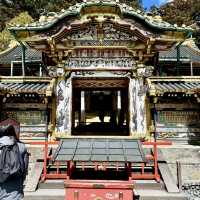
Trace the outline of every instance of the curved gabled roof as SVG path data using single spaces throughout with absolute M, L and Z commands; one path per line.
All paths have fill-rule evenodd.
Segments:
M 22 54 L 22 50 L 21 46 L 17 45 L 5 51 L 0 54 L 0 64 L 10 64 L 12 60 L 13 61 L 21 61 Z M 41 61 L 42 59 L 42 52 L 38 51 L 34 49 L 32 49 L 28 47 L 27 48 L 25 52 L 27 62 L 28 61 Z
M 196 45 L 194 41 L 195 40 L 189 40 L 185 42 L 180 46 L 180 59 L 181 61 L 188 60 L 193 62 L 197 62 L 200 63 L 200 50 Z M 177 61 L 177 49 L 175 45 L 174 47 L 173 47 L 167 51 L 163 52 L 165 51 L 159 53 L 159 60 L 162 61 Z
M 162 96 L 166 93 L 178 93 L 195 94 L 200 88 L 200 80 L 198 76 L 194 77 L 185 76 L 179 77 L 171 77 L 167 76 L 169 77 L 154 77 L 148 78 L 148 80 L 149 92 L 150 96 Z
M 190 27 L 177 27 L 176 25 L 172 25 L 168 23 L 163 21 L 158 17 L 153 18 L 152 16 L 147 16 L 147 14 L 139 10 L 136 10 L 128 5 L 119 3 L 119 1 L 115 0 L 89 0 L 84 2 L 75 4 L 74 6 L 70 6 L 68 10 L 63 10 L 59 13 L 50 13 L 48 17 L 47 16 L 43 16 L 43 20 L 30 24 L 20 26 L 20 25 L 13 27 L 12 27 L 8 30 L 13 31 L 42 31 L 50 29 L 52 27 L 60 21 L 68 17 L 81 17 L 82 15 L 82 10 L 86 8 L 95 6 L 96 7 L 101 8 L 107 6 L 119 11 L 120 12 L 116 14 L 120 14 L 129 18 L 133 18 L 142 22 L 154 29 L 166 31 L 181 31 L 185 32 L 188 31 L 190 32 L 194 30 Z

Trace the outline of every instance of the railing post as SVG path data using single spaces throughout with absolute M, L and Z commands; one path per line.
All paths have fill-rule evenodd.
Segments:
M 155 179 L 159 182 L 160 181 L 160 177 L 158 171 L 158 156 L 157 145 L 155 141 L 153 145 L 154 151 L 154 173 Z
M 48 150 L 48 141 L 45 140 L 44 151 L 44 155 L 43 168 L 43 172 L 42 181 L 45 181 L 47 174 L 47 164 Z

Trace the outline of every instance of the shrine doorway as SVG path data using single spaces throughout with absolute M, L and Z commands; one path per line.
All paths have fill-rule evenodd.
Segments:
M 128 79 L 109 79 L 105 80 L 101 79 L 74 79 L 72 82 L 73 88 L 72 97 L 72 135 L 105 136 L 114 136 L 112 135 L 120 136 L 129 135 L 129 122 L 128 89 Z

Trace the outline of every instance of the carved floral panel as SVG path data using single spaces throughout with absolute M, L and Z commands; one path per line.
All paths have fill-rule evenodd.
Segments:
M 97 49 L 79 49 L 74 51 L 70 57 L 65 62 L 65 68 L 128 68 L 132 69 L 136 64 L 135 60 L 132 58 L 129 52 L 125 50 L 105 49 L 101 50 Z

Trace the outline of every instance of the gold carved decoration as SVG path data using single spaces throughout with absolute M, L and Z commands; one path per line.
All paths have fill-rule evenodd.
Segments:
M 76 88 L 105 88 L 103 89 L 108 88 L 124 88 L 128 87 L 128 79 L 114 79 L 116 80 L 109 79 L 105 80 L 91 79 L 74 79 L 73 82 L 73 87 Z

